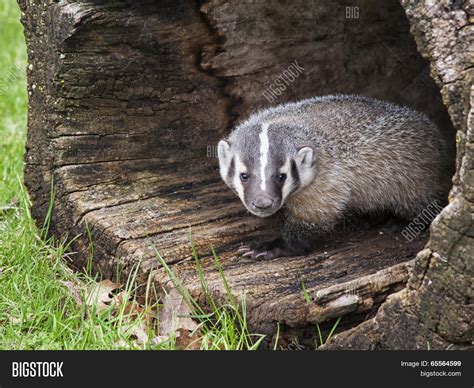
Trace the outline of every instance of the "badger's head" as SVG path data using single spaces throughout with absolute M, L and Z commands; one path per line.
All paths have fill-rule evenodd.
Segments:
M 221 178 L 240 198 L 247 209 L 252 213 L 260 217 L 268 217 L 280 209 L 291 194 L 311 183 L 314 178 L 314 153 L 312 148 L 306 146 L 296 145 L 294 141 L 289 141 L 290 129 L 280 127 L 276 124 L 265 123 L 239 126 L 231 135 L 228 140 L 221 140 L 218 145 L 218 154 Z

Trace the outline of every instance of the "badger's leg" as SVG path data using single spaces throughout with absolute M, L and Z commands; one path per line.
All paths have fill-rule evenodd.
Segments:
M 243 247 L 240 251 L 243 252 L 243 257 L 250 257 L 253 259 L 271 259 L 279 257 L 289 257 L 307 254 L 311 252 L 317 239 L 327 228 L 323 228 L 317 224 L 298 220 L 298 221 L 288 218 L 284 227 L 282 236 L 269 242 L 262 243 L 252 248 Z

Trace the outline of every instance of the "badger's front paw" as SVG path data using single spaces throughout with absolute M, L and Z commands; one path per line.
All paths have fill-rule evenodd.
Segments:
M 253 247 L 245 246 L 239 247 L 238 252 L 244 257 L 249 257 L 255 259 L 262 260 L 288 256 L 294 256 L 295 252 L 289 248 L 285 241 L 281 238 L 277 238 L 277 239 L 267 242 L 259 244 Z

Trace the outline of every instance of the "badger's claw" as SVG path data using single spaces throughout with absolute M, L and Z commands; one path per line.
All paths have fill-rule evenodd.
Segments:
M 264 260 L 271 259 L 284 256 L 292 256 L 293 252 L 289 249 L 284 241 L 280 238 L 273 241 L 262 243 L 252 248 L 245 246 L 240 247 L 237 251 L 244 257 L 256 260 Z
M 263 260 L 275 258 L 281 256 L 285 256 L 281 254 L 279 254 L 279 249 L 270 249 L 266 250 L 254 249 L 242 254 L 242 257 L 250 257 L 251 259 L 258 260 Z
M 250 250 L 242 254 L 242 257 L 248 257 L 253 255 L 254 253 L 254 251 L 252 250 Z
M 269 251 L 263 251 L 265 252 L 258 253 L 255 255 L 255 259 L 261 258 L 262 256 L 262 258 L 266 256 L 268 252 Z

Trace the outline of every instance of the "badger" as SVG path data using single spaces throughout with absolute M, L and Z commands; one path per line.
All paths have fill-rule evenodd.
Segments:
M 452 172 L 452 158 L 449 143 L 435 124 L 423 114 L 408 108 L 366 97 L 353 95 L 329 95 L 281 105 L 256 112 L 236 127 L 228 136 L 217 144 L 220 175 L 224 181 L 238 196 L 248 211 L 257 217 L 269 217 L 281 209 L 285 213 L 281 236 L 269 242 L 262 242 L 254 247 L 242 246 L 240 252 L 255 259 L 269 259 L 284 256 L 295 256 L 310 253 L 320 238 L 334 229 L 335 225 L 349 215 L 376 212 L 389 212 L 401 218 L 412 219 L 434 200 L 441 204 L 447 196 Z

